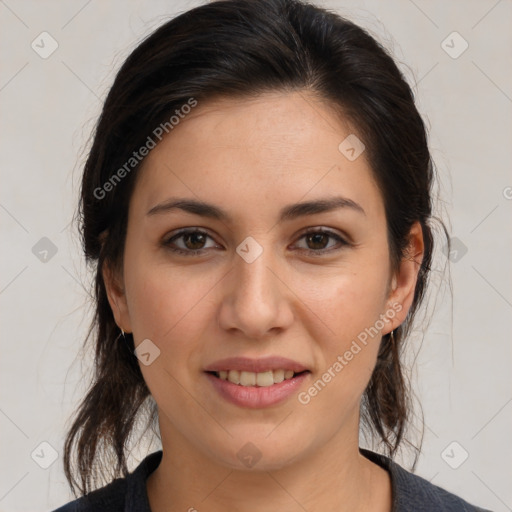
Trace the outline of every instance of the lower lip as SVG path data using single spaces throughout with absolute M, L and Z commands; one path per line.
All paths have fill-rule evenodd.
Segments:
M 238 385 L 226 380 L 223 380 L 210 373 L 206 373 L 206 375 L 214 387 L 221 396 L 228 401 L 240 407 L 255 409 L 267 407 L 283 402 L 292 395 L 296 393 L 305 379 L 309 376 L 309 371 L 298 375 L 292 378 L 270 386 L 264 387 Z

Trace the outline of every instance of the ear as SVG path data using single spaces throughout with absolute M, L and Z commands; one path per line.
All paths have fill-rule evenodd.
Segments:
M 113 313 L 114 318 L 119 328 L 128 333 L 132 331 L 129 312 L 124 287 L 123 279 L 111 266 L 104 262 L 102 270 L 102 274 L 106 290 L 109 303 Z
M 409 235 L 409 241 L 406 252 L 401 261 L 398 268 L 392 277 L 387 303 L 388 311 L 393 311 L 396 313 L 390 321 L 386 323 L 386 327 L 383 329 L 382 334 L 387 334 L 399 326 L 405 319 L 413 301 L 418 275 L 424 255 L 424 242 L 422 229 L 419 222 L 415 222 L 411 228 Z

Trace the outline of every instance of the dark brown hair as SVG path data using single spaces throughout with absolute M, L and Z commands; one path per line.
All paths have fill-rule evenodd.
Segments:
M 391 261 L 395 267 L 405 255 L 410 227 L 418 220 L 423 230 L 425 251 L 418 278 L 413 303 L 405 322 L 394 331 L 394 336 L 384 335 L 375 369 L 362 401 L 362 419 L 366 428 L 377 435 L 390 455 L 394 454 L 403 438 L 410 412 L 409 394 L 400 359 L 403 343 L 424 293 L 432 257 L 433 239 L 430 225 L 433 170 L 424 123 L 415 106 L 413 94 L 394 61 L 384 48 L 362 28 L 332 12 L 298 0 L 219 0 L 187 11 L 161 26 L 134 50 L 120 69 L 105 101 L 84 170 L 79 209 L 80 232 L 86 258 L 95 270 L 95 315 L 85 343 L 94 335 L 95 353 L 93 382 L 77 411 L 65 442 L 64 466 L 66 477 L 74 493 L 77 486 L 82 495 L 92 491 L 91 483 L 99 485 L 97 474 L 107 469 L 107 455 L 113 455 L 116 465 L 113 476 L 126 476 L 126 444 L 141 412 L 149 404 L 146 429 L 155 422 L 157 410 L 141 373 L 134 351 L 133 337 L 127 334 L 127 343 L 117 342 L 120 333 L 108 302 L 102 272 L 104 263 L 121 270 L 127 223 L 128 207 L 139 165 L 135 165 L 114 183 L 112 178 L 147 140 L 158 126 L 168 121 L 173 113 L 192 98 L 199 103 L 219 97 L 247 97 L 266 92 L 302 90 L 312 92 L 353 123 L 366 147 L 367 156 L 384 199 Z M 74 443 L 79 481 L 75 479 L 72 458 Z M 108 180 L 116 186 L 105 187 Z

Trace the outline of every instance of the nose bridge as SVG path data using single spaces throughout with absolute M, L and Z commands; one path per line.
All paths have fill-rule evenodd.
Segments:
M 249 237 L 237 247 L 237 260 L 235 260 L 235 267 L 231 273 L 232 283 L 227 294 L 223 298 L 222 308 L 220 317 L 222 327 L 229 329 L 235 328 L 243 332 L 246 337 L 256 338 L 263 337 L 269 330 L 277 328 L 284 328 L 291 320 L 292 316 L 283 286 L 276 274 L 276 260 L 270 248 L 264 247 L 253 238 Z
M 268 295 L 272 293 L 271 289 L 275 283 L 269 282 L 276 277 L 270 270 L 271 264 L 270 250 L 267 250 L 250 262 L 242 258 L 237 263 L 235 271 L 237 281 L 235 289 L 239 303 L 246 301 L 256 301 L 260 299 L 267 303 L 272 298 Z

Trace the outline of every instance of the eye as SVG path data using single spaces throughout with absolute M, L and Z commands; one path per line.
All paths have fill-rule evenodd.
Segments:
M 162 245 L 166 248 L 175 253 L 190 256 L 199 255 L 214 247 L 205 245 L 208 239 L 214 240 L 207 232 L 196 229 L 185 229 L 162 241 Z M 334 251 L 350 244 L 339 235 L 329 230 L 321 229 L 314 229 L 303 233 L 299 240 L 304 239 L 308 247 L 300 249 L 314 256 L 320 256 L 325 253 Z M 333 249 L 333 245 L 329 246 L 329 240 L 337 242 L 339 247 Z
M 306 243 L 309 247 L 304 248 L 305 251 L 310 254 L 319 256 L 327 252 L 340 249 L 344 246 L 348 246 L 350 244 L 336 233 L 325 229 L 315 229 L 308 231 L 301 236 L 299 240 L 305 239 Z M 329 243 L 329 239 L 337 241 L 340 247 L 333 249 L 332 246 L 328 249 Z
M 195 229 L 186 229 L 188 230 L 183 230 L 162 242 L 163 246 L 176 253 L 187 255 L 193 255 L 202 254 L 209 247 L 204 247 L 207 239 L 213 240 L 212 237 L 205 232 Z M 181 239 L 182 247 L 176 242 Z

